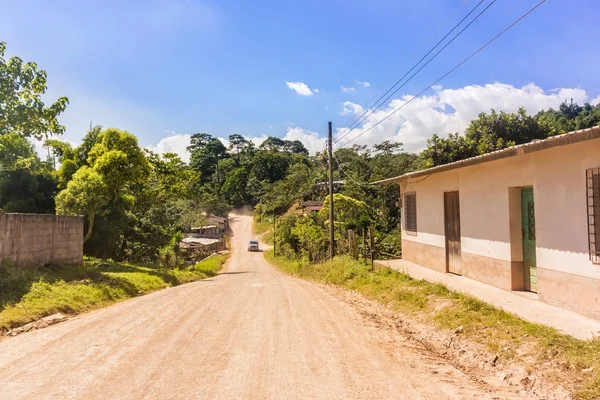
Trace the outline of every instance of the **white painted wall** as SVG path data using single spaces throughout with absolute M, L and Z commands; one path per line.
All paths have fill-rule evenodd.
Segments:
M 460 194 L 462 252 L 509 261 L 517 261 L 511 254 L 509 199 L 509 188 L 533 186 L 534 190 L 536 220 L 537 262 L 539 267 L 587 277 L 600 278 L 600 265 L 594 265 L 589 259 L 585 169 L 600 167 L 600 139 L 588 141 L 554 148 L 434 174 L 427 177 L 414 178 L 402 184 L 402 193 L 417 192 L 417 234 L 413 235 L 403 230 L 404 239 L 435 246 L 444 247 L 444 220 L 443 192 L 458 190 Z

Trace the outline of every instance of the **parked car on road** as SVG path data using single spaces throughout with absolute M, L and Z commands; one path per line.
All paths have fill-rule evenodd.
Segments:
M 248 246 L 248 251 L 259 251 L 259 245 L 258 241 L 252 240 L 250 240 Z

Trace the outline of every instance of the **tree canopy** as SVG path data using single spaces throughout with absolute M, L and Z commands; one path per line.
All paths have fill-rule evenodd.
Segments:
M 52 134 L 62 134 L 66 128 L 58 122 L 58 117 L 66 108 L 69 100 L 65 97 L 61 97 L 47 107 L 41 99 L 47 89 L 47 75 L 46 71 L 39 69 L 36 63 L 32 62 L 24 63 L 20 57 L 12 57 L 7 61 L 5 60 L 6 42 L 0 42 L 0 136 L 8 134 L 15 134 L 26 138 L 33 137 L 39 140 Z

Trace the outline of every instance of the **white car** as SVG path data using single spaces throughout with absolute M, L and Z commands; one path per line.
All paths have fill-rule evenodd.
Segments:
M 250 240 L 248 246 L 248 251 L 259 251 L 259 245 L 258 241 L 254 240 Z

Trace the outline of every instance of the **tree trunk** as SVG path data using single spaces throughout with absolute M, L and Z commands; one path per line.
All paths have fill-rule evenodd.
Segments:
M 84 237 L 83 242 L 85 243 L 91 238 L 95 217 L 95 210 L 93 210 L 89 212 L 88 219 L 88 227 L 86 235 Z

